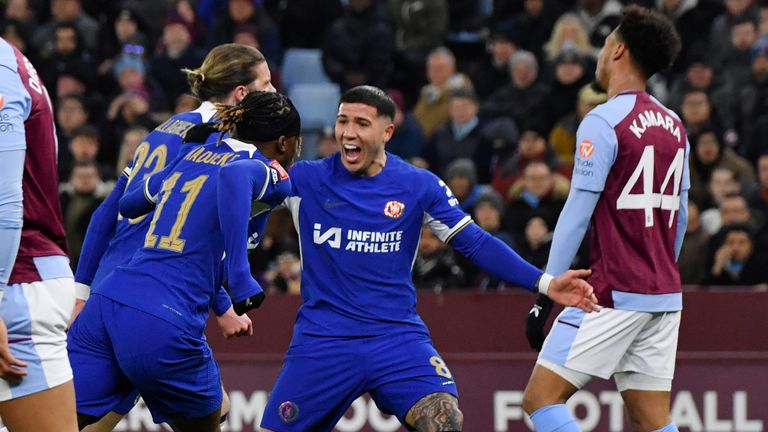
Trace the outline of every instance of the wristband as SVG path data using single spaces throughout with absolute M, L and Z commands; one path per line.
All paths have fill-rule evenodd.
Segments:
M 540 294 L 547 295 L 550 285 L 554 278 L 554 276 L 544 273 L 538 280 L 536 285 L 537 289 Z
M 80 300 L 87 301 L 90 295 L 90 290 L 91 292 L 90 286 L 79 282 L 75 282 L 75 286 L 76 298 Z

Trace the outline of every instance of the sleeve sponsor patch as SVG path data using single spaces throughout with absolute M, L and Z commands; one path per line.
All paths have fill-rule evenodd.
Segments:
M 285 169 L 275 160 L 271 160 L 273 161 L 270 161 L 269 166 L 276 170 L 279 175 L 280 180 L 285 180 L 289 178 L 289 176 Z

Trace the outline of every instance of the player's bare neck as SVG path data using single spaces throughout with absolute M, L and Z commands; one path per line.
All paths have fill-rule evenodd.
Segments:
M 366 169 L 363 175 L 368 177 L 372 177 L 380 174 L 383 170 L 387 160 L 386 152 L 382 152 L 381 155 L 377 156 Z
M 622 70 L 618 70 L 613 73 L 610 80 L 607 91 L 608 98 L 612 98 L 618 94 L 625 92 L 640 91 L 644 91 L 646 87 L 646 79 L 639 73 L 635 69 L 627 68 Z

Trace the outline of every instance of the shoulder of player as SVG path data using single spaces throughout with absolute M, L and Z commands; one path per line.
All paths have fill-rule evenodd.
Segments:
M 0 38 L 0 67 L 6 68 L 15 73 L 19 74 L 18 67 L 18 61 L 17 56 L 14 50 L 13 46 L 6 41 Z
M 633 93 L 628 93 L 624 94 L 620 94 L 597 106 L 589 112 L 585 119 L 590 118 L 599 118 L 606 122 L 612 128 L 622 122 L 634 109 L 637 99 L 637 95 Z

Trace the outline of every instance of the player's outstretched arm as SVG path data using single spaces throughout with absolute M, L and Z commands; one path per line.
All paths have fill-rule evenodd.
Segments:
M 261 198 L 270 180 L 270 174 L 266 165 L 260 161 L 252 159 L 232 162 L 220 169 L 217 190 L 217 195 L 220 226 L 223 234 L 226 257 L 225 261 L 228 284 L 233 302 L 234 311 L 240 316 L 249 310 L 259 307 L 265 296 L 263 290 L 252 276 L 247 258 L 248 226 L 252 200 Z
M 591 286 L 583 280 L 574 281 L 584 273 L 566 273 L 557 277 L 544 273 L 526 261 L 508 246 L 483 230 L 474 223 L 470 223 L 452 237 L 450 244 L 487 272 L 510 283 L 526 288 L 533 292 L 538 291 L 545 294 L 554 287 L 552 300 L 566 306 L 577 306 L 588 312 L 596 310 L 596 300 L 593 295 Z

